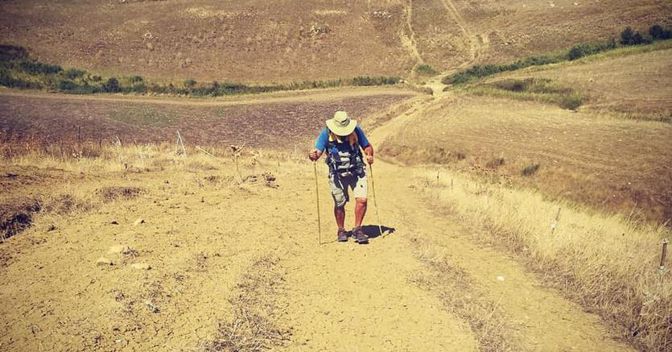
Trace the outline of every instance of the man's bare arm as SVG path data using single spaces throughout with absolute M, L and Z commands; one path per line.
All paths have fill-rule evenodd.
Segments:
M 371 144 L 368 145 L 368 146 L 363 149 L 365 154 L 366 154 L 366 159 L 368 164 L 372 164 L 374 161 L 374 150 Z

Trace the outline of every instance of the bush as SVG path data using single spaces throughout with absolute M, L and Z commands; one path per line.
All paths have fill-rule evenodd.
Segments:
M 141 82 L 142 83 L 134 84 L 129 90 L 135 93 L 139 93 L 143 94 L 147 92 L 147 88 L 145 84 Z
M 429 65 L 427 64 L 422 64 L 417 67 L 416 67 L 415 71 L 420 74 L 425 75 L 436 75 L 438 72 Z
M 539 170 L 540 166 L 540 164 L 531 164 L 523 168 L 522 172 L 521 172 L 523 176 L 531 176 L 535 174 Z
M 553 56 L 543 55 L 541 56 L 535 56 L 520 60 L 510 64 L 496 65 L 493 64 L 479 65 L 474 66 L 464 71 L 445 77 L 442 81 L 445 84 L 462 84 L 481 78 L 493 75 L 501 72 L 512 71 L 532 66 L 544 65 L 559 62 L 563 60 L 560 56 Z
M 668 30 L 657 24 L 656 24 L 652 26 L 651 26 L 649 30 L 650 37 L 654 40 L 662 40 L 671 39 L 672 37 L 672 31 Z
M 53 65 L 41 63 L 36 61 L 21 61 L 19 65 L 20 69 L 27 73 L 32 74 L 55 74 L 60 72 L 63 70 L 61 66 L 57 65 Z
M 120 92 L 121 90 L 119 83 L 119 81 L 114 77 L 107 79 L 107 82 L 102 85 L 102 90 L 103 92 L 112 93 Z
M 0 45 L 0 61 L 8 61 L 26 59 L 28 58 L 28 53 L 26 49 L 22 47 L 10 45 Z
M 184 86 L 188 88 L 193 88 L 197 83 L 198 82 L 192 79 L 188 79 L 184 81 Z
M 381 76 L 377 77 L 363 76 L 359 76 L 352 79 L 352 85 L 359 86 L 364 86 L 387 85 L 392 85 L 396 84 L 400 81 L 400 77 L 391 77 Z
M 58 89 L 61 91 L 66 91 L 64 92 L 73 91 L 77 89 L 78 85 L 76 83 L 71 80 L 67 79 L 62 79 L 58 84 Z
M 576 111 L 583 103 L 583 98 L 580 94 L 576 93 L 575 93 L 567 95 L 563 95 L 560 100 L 559 105 L 562 108 L 571 110 Z
M 0 85 L 8 87 L 10 87 L 12 82 L 13 82 L 13 79 L 9 71 L 10 70 L 4 69 L 6 68 L 1 68 L 0 71 Z
M 580 44 L 573 47 L 569 51 L 567 56 L 570 61 L 578 59 L 582 57 L 595 54 L 616 48 L 616 42 L 612 39 L 611 41 L 603 43 L 590 43 Z
M 630 27 L 626 27 L 621 33 L 621 38 L 620 43 L 627 46 L 632 45 L 637 45 L 646 44 L 651 42 L 651 40 L 642 36 L 639 32 L 634 30 Z
M 86 72 L 86 71 L 74 68 L 67 69 L 69 70 L 64 71 L 64 76 L 67 78 L 71 80 L 83 77 Z
M 139 83 L 144 81 L 143 77 L 136 75 L 129 77 L 129 81 L 134 84 L 135 83 Z

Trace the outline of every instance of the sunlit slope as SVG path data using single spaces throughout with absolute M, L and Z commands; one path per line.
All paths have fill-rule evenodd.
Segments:
M 475 2 L 440 0 L 402 1 L 398 0 L 348 1 L 272 1 L 249 0 L 226 2 L 209 0 L 189 1 L 45 1 L 26 0 L 0 2 L 0 42 L 25 46 L 38 60 L 119 75 L 137 74 L 153 78 L 180 79 L 192 78 L 200 81 L 281 82 L 301 80 L 345 78 L 360 75 L 407 75 L 416 64 L 427 63 L 440 70 L 449 69 L 466 63 L 499 61 L 571 46 L 576 43 L 616 36 L 627 24 L 644 30 L 654 23 L 668 21 L 672 12 L 670 2 L 650 0 L 634 3 L 623 1 L 578 2 L 500 1 Z
M 624 117 L 668 121 L 672 120 L 672 76 L 668 73 L 672 71 L 672 49 L 656 50 L 650 53 L 636 54 L 626 54 L 631 50 L 636 52 L 639 48 L 635 48 L 607 54 L 603 57 L 587 58 L 581 61 L 529 70 L 525 70 L 503 75 L 487 80 L 494 82 L 504 79 L 549 79 L 564 87 L 570 87 L 582 95 L 584 102 L 582 110 L 597 112 L 612 112 Z M 672 47 L 672 43 L 661 43 L 660 47 Z
M 668 76 L 661 74 L 668 66 L 669 49 L 654 52 L 561 65 L 541 71 L 522 71 L 511 76 L 495 77 L 481 86 L 508 79 L 550 79 L 550 84 L 574 88 L 586 97 L 586 105 L 575 111 L 560 108 L 554 104 L 520 100 L 530 98 L 529 94 L 504 94 L 498 97 L 471 94 L 469 89 L 452 93 L 429 108 L 400 121 L 406 126 L 387 137 L 382 153 L 408 163 L 433 163 L 450 164 L 462 169 L 504 176 L 501 180 L 534 187 L 545 193 L 662 222 L 672 217 L 672 153 L 669 142 L 672 138 L 672 125 L 666 122 L 646 121 L 624 117 L 656 116 L 670 111 L 669 91 L 670 81 Z M 628 110 L 626 115 L 617 111 Z

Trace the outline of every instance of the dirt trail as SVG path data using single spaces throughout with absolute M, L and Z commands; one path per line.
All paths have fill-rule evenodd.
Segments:
M 268 188 L 260 181 L 235 182 L 233 163 L 219 160 L 212 166 L 194 161 L 167 171 L 94 179 L 89 182 L 144 186 L 146 194 L 136 199 L 105 204 L 98 210 L 72 217 L 43 217 L 34 228 L 0 246 L 0 255 L 14 258 L 0 268 L 0 282 L 11 283 L 0 288 L 4 304 L 0 306 L 0 349 L 11 351 L 34 350 L 192 350 L 223 338 L 219 327 L 233 326 L 251 316 L 262 326 L 291 331 L 291 336 L 261 341 L 272 347 L 292 351 L 402 351 L 435 350 L 469 351 L 493 349 L 487 342 L 494 334 L 513 350 L 529 351 L 630 350 L 613 339 L 601 321 L 548 287 L 508 255 L 478 243 L 471 234 L 476 230 L 464 227 L 425 198 L 416 172 L 425 171 L 378 161 L 374 167 L 382 225 L 395 231 L 384 237 L 375 237 L 377 226 L 369 226 L 366 231 L 373 236 L 368 246 L 336 242 L 324 164 L 318 164 L 323 227 L 323 245 L 317 243 L 312 164 L 301 158 L 241 167 L 243 176 L 270 170 L 277 176 L 278 188 Z M 438 99 L 419 104 L 369 134 L 376 146 L 414 121 L 417 111 L 435 108 Z M 255 285 L 270 284 L 255 275 L 260 260 L 273 263 L 273 290 L 255 289 Z M 128 256 L 110 255 L 108 250 L 116 245 L 127 245 L 138 251 Z M 96 258 L 109 255 L 115 262 L 114 266 L 96 266 Z M 268 315 L 255 315 L 255 307 L 244 306 L 250 302 L 267 306 Z M 372 201 L 365 224 L 377 224 Z M 263 297 L 250 301 L 235 295 L 237 291 L 249 296 L 264 292 Z M 470 303 L 490 310 L 476 317 Z M 136 270 L 132 264 L 148 263 L 152 270 Z M 442 276 L 442 269 L 464 274 L 456 277 Z M 483 329 L 480 323 L 491 320 L 494 330 Z M 52 221 L 57 230 L 49 233 L 42 230 Z M 352 224 L 352 206 L 348 206 L 347 224 Z M 463 280 L 469 284 L 455 286 L 453 280 Z M 440 260 L 444 266 L 431 265 L 433 259 Z M 133 226 L 139 216 L 147 222 Z M 251 330 L 257 335 L 271 332 Z
M 415 40 L 416 35 L 413 29 L 412 20 L 413 13 L 412 6 L 412 0 L 409 0 L 408 6 L 405 7 L 405 16 L 406 28 L 408 31 L 408 36 L 403 30 L 399 35 L 401 44 L 415 61 L 416 62 L 414 66 L 411 71 L 413 72 L 415 68 L 419 65 L 425 63 L 421 56 L 418 49 L 416 39 Z
M 383 226 L 394 228 L 394 232 L 384 237 L 374 237 L 368 246 L 333 242 L 335 235 L 333 221 L 323 201 L 323 235 L 328 243 L 318 246 L 315 237 L 315 220 L 310 221 L 310 227 L 302 229 L 306 236 L 292 257 L 284 263 L 288 273 L 286 280 L 288 288 L 287 325 L 293 327 L 293 340 L 288 350 L 361 350 L 372 351 L 403 350 L 455 350 L 466 351 L 486 348 L 480 340 L 486 338 L 470 327 L 472 317 L 461 316 L 458 308 L 442 302 L 440 295 L 469 296 L 477 293 L 450 291 L 445 282 L 436 281 L 431 284 L 438 290 L 426 290 L 414 282 L 414 278 L 435 270 L 422 260 L 423 249 L 430 248 L 433 253 L 447 259 L 456 269 L 464 272 L 490 306 L 497 307 L 507 324 L 494 333 L 500 334 L 517 350 L 540 351 L 593 350 L 625 351 L 630 349 L 612 338 L 597 316 L 585 312 L 577 305 L 566 300 L 554 290 L 546 288 L 520 264 L 503 253 L 475 242 L 469 229 L 444 216 L 423 199 L 412 169 L 380 162 L 375 166 Z M 366 223 L 376 224 L 372 202 Z M 325 180 L 321 174 L 322 200 L 328 197 Z M 378 227 L 368 226 L 366 231 L 376 236 Z M 351 209 L 347 222 L 351 223 Z M 416 243 L 425 243 L 421 249 Z
M 464 64 L 460 66 L 473 63 L 479 57 L 481 49 L 481 44 L 478 36 L 473 35 L 466 23 L 454 4 L 451 0 L 441 0 L 441 1 L 449 16 L 452 17 L 455 22 L 462 31 L 464 35 L 470 43 L 469 52 L 470 59 Z
M 427 243 L 432 250 L 446 257 L 452 265 L 464 270 L 488 300 L 500 308 L 514 331 L 505 332 L 518 339 L 518 347 L 524 350 L 562 351 L 569 350 L 628 350 L 628 348 L 612 340 L 597 316 L 586 313 L 577 305 L 566 300 L 553 290 L 545 288 L 535 276 L 527 272 L 523 266 L 500 252 L 474 242 L 472 232 L 477 230 L 466 228 L 435 210 L 430 201 L 420 199 L 414 189 L 421 186 L 416 183 L 414 188 L 409 188 L 412 178 L 406 168 L 381 163 L 377 165 L 379 173 L 386 176 L 380 183 L 380 203 L 385 205 L 385 219 L 399 219 L 394 224 L 398 232 L 380 241 L 407 241 L 406 245 L 413 245 L 407 240 L 419 239 Z M 453 294 L 469 294 L 462 292 L 454 292 Z
M 417 95 L 418 93 L 406 87 L 396 87 L 358 87 L 332 88 L 296 91 L 284 91 L 268 93 L 228 96 L 213 98 L 177 98 L 173 96 L 157 97 L 106 94 L 94 95 L 79 95 L 34 91 L 24 92 L 0 88 L 0 96 L 13 96 L 57 100 L 98 101 L 107 101 L 123 103 L 147 103 L 165 105 L 210 106 L 228 106 L 258 104 L 304 102 L 328 100 L 367 96 L 386 95 Z

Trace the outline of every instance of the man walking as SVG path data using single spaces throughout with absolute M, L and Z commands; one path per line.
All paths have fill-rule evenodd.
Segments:
M 355 120 L 350 119 L 345 111 L 337 111 L 332 119 L 326 121 L 326 126 L 319 135 L 315 143 L 315 149 L 309 153 L 309 158 L 313 161 L 317 161 L 326 150 L 326 162 L 329 168 L 329 184 L 334 202 L 334 213 L 338 228 L 337 237 L 339 242 L 347 242 L 348 234 L 345 228 L 345 204 L 350 200 L 348 187 L 351 189 L 355 199 L 355 226 L 351 234 L 359 244 L 368 243 L 368 238 L 361 228 L 362 223 L 367 207 L 367 190 L 366 167 L 364 160 L 363 150 L 368 164 L 372 164 L 374 152 L 362 129 Z

